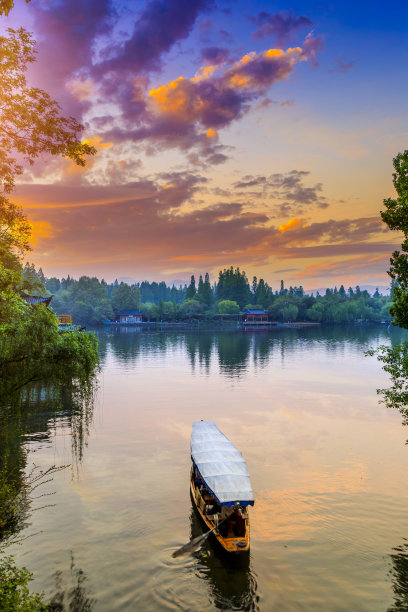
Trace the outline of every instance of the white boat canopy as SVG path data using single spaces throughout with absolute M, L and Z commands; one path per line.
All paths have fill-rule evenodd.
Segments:
M 254 505 L 254 499 L 246 463 L 241 454 L 232 443 L 217 427 L 212 421 L 198 421 L 193 423 L 191 439 L 191 456 L 194 466 L 209 490 L 221 506 L 231 506 L 238 502 L 243 506 Z

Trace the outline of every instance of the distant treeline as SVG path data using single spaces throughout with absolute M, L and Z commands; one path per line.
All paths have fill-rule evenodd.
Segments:
M 94 277 L 83 276 L 78 280 L 69 277 L 61 279 L 45 277 L 41 269 L 37 271 L 33 264 L 26 264 L 24 271 L 25 278 L 39 281 L 53 298 L 51 305 L 57 314 L 68 313 L 72 314 L 74 322 L 92 325 L 102 323 L 106 320 L 115 320 L 120 312 L 126 310 L 140 310 L 149 321 L 179 321 L 195 319 L 212 320 L 221 317 L 231 318 L 250 308 L 261 308 L 267 310 L 272 321 L 311 321 L 325 323 L 346 323 L 362 320 L 377 322 L 390 320 L 389 309 L 392 297 L 379 295 L 378 288 L 372 296 L 358 287 L 345 289 L 342 284 L 339 288 L 327 289 L 324 295 L 306 295 L 302 286 L 286 288 L 282 280 L 279 289 L 274 291 L 264 279 L 253 277 L 251 285 L 244 271 L 231 267 L 220 271 L 217 283 L 211 284 L 208 273 L 199 276 L 198 283 L 193 275 L 189 285 L 168 287 L 165 282 L 139 282 L 131 285 L 121 282 L 107 283 Z

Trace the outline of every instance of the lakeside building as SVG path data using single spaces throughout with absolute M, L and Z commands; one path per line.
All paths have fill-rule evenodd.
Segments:
M 247 324 L 255 324 L 257 325 L 262 324 L 269 323 L 269 316 L 266 310 L 260 309 L 249 309 L 242 312 L 241 319 L 242 323 Z
M 32 305 L 40 303 L 46 304 L 47 309 L 53 297 L 53 295 L 49 296 L 50 297 L 35 296 L 31 296 L 27 294 L 21 292 L 21 296 L 26 302 L 27 303 Z
M 143 319 L 143 313 L 139 310 L 124 310 L 118 313 L 118 319 L 120 323 L 124 324 L 137 323 L 141 323 Z

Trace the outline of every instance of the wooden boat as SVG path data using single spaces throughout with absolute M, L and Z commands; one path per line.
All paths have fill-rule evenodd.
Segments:
M 201 517 L 208 529 L 215 529 L 212 532 L 219 543 L 228 553 L 241 553 L 249 550 L 250 542 L 250 527 L 248 509 L 248 505 L 254 505 L 254 499 L 249 476 L 246 464 L 241 454 L 232 443 L 217 427 L 212 421 L 199 421 L 193 423 L 191 439 L 191 455 L 192 463 L 190 484 L 191 494 L 194 502 Z

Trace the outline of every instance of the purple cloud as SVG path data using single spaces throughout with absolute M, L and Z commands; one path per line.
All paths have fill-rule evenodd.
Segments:
M 170 50 L 177 41 L 186 39 L 190 33 L 200 12 L 207 10 L 213 6 L 213 0 L 152 0 L 145 8 L 138 17 L 131 36 L 125 43 L 117 48 L 114 57 L 102 62 L 99 66 L 99 73 L 105 73 L 111 71 L 139 73 L 161 69 L 160 60 L 162 55 Z
M 206 47 L 201 50 L 201 57 L 204 64 L 209 65 L 217 65 L 223 63 L 229 59 L 229 50 L 221 47 L 214 46 L 212 47 Z
M 313 25 L 309 18 L 304 16 L 297 17 L 293 12 L 281 11 L 280 13 L 272 14 L 261 12 L 254 18 L 250 20 L 258 27 L 253 34 L 254 40 L 260 40 L 270 36 L 274 36 L 278 45 L 282 46 L 290 39 L 294 31 L 307 27 L 309 28 Z
M 328 71 L 343 74 L 347 72 L 351 69 L 353 68 L 355 62 L 352 60 L 347 61 L 347 59 L 345 56 L 341 56 L 341 57 L 337 59 L 332 63 L 332 68 Z

